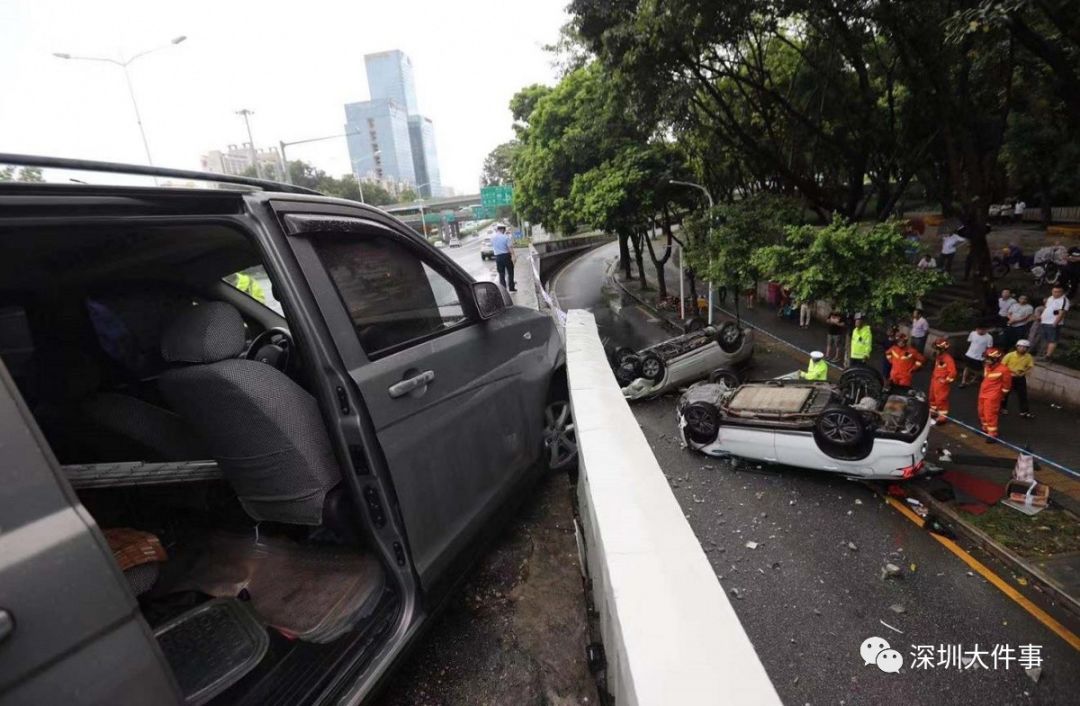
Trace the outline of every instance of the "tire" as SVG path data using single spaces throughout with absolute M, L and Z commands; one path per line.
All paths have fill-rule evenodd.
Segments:
M 545 409 L 543 437 L 545 464 L 550 471 L 559 471 L 569 469 L 577 464 L 578 452 L 576 432 L 569 401 L 565 399 L 551 400 Z
M 666 366 L 663 360 L 656 354 L 652 352 L 648 352 L 640 357 L 640 372 L 642 377 L 654 383 L 660 382 L 663 378 L 666 370 Z
M 716 438 L 720 424 L 720 414 L 715 406 L 706 402 L 693 402 L 683 410 L 682 415 L 685 422 L 685 432 L 688 438 L 696 443 L 705 444 L 712 442 Z
M 622 361 L 617 365 L 615 372 L 616 379 L 621 387 L 625 387 L 641 376 L 641 362 L 637 355 L 633 354 L 623 357 Z
M 820 448 L 828 453 L 832 450 L 849 452 L 859 448 L 867 438 L 868 432 L 864 420 L 857 411 L 845 406 L 836 406 L 827 408 L 820 414 L 815 422 L 814 437 Z
M 879 400 L 884 386 L 884 381 L 876 369 L 865 367 L 853 367 L 843 371 L 838 384 L 846 404 L 853 405 L 865 397 L 872 397 Z
M 696 316 L 685 321 L 683 328 L 686 333 L 696 332 L 701 330 L 706 327 L 706 323 Z
M 722 384 L 731 389 L 738 387 L 740 383 L 740 379 L 737 373 L 727 368 L 717 368 L 711 372 L 708 379 L 710 383 L 717 384 Z
M 612 354 L 612 359 L 617 367 L 622 364 L 623 359 L 629 356 L 636 356 L 636 351 L 627 347 L 617 347 Z
M 717 332 L 716 340 L 721 350 L 727 353 L 732 354 L 738 351 L 743 346 L 744 333 L 736 323 L 728 321 L 721 325 Z

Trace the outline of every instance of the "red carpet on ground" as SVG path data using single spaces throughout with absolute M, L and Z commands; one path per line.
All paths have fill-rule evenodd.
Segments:
M 1005 485 L 1001 484 L 961 471 L 949 470 L 943 474 L 942 478 L 960 492 L 988 505 L 997 504 L 1005 495 Z

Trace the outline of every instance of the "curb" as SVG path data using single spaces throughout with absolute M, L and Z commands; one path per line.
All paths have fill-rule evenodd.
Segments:
M 619 281 L 612 269 L 607 274 L 608 279 L 620 289 L 659 319 L 666 325 L 674 329 L 681 335 L 687 332 L 685 327 L 679 319 L 671 317 L 667 314 L 659 310 L 651 303 L 650 303 L 639 294 L 632 291 Z
M 1030 577 L 1032 586 L 1046 594 L 1075 618 L 1080 618 L 1080 599 L 1072 595 L 1063 587 L 1040 570 L 982 531 L 964 520 L 957 511 L 932 496 L 928 491 L 916 485 L 907 485 L 903 487 L 909 495 L 923 504 L 949 529 L 959 536 L 977 546 L 1004 563 L 1016 573 Z M 882 487 L 867 483 L 870 488 L 881 497 L 887 497 Z

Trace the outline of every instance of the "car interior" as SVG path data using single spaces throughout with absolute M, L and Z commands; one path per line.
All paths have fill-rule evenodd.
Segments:
M 0 263 L 0 354 L 74 490 L 101 529 L 189 703 L 296 703 L 321 690 L 345 656 L 375 643 L 392 625 L 401 599 L 396 588 L 367 538 L 343 478 L 300 346 L 295 342 L 256 247 L 240 232 L 224 225 L 86 226 L 80 229 L 43 227 L 4 233 L 5 256 Z

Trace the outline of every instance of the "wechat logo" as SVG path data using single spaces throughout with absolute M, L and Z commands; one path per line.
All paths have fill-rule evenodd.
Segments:
M 898 651 L 891 649 L 889 644 L 885 639 L 878 637 L 870 637 L 863 641 L 860 648 L 860 653 L 865 665 L 875 665 L 882 671 L 888 673 L 898 673 L 903 665 L 903 657 Z

